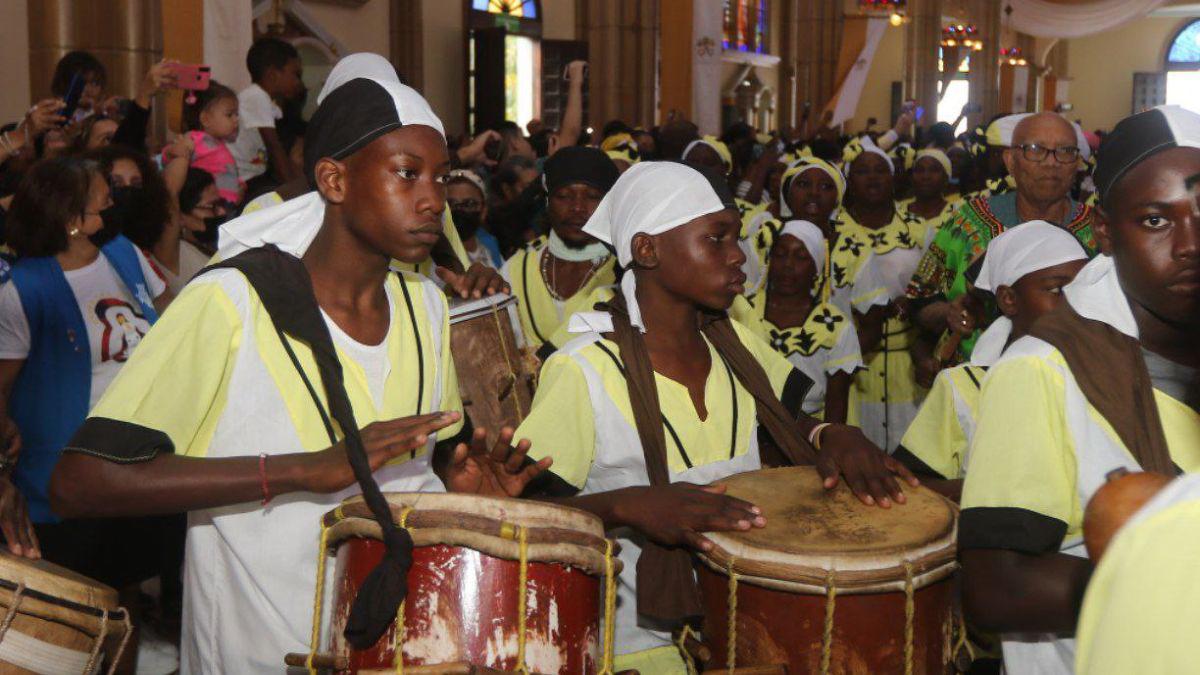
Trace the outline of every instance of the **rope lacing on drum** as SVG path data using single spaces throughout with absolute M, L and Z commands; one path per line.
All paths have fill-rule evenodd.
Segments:
M 516 539 L 518 543 L 519 559 L 519 579 L 520 593 L 518 597 L 518 631 L 517 660 L 513 672 L 528 674 L 529 670 L 525 662 L 526 640 L 528 577 L 528 556 L 527 527 L 506 522 L 501 524 L 500 533 L 501 537 L 512 540 Z
M 122 607 L 123 620 L 125 631 L 120 644 L 113 658 L 106 675 L 114 675 L 120 662 L 121 657 L 128 645 L 132 637 L 133 627 L 129 611 Z
M 323 595 L 325 580 L 326 559 L 328 552 L 328 528 L 322 518 L 319 536 L 319 549 L 317 559 L 317 575 L 313 608 L 313 616 L 309 652 L 305 665 L 309 675 L 316 675 L 317 670 L 313 663 L 317 653 L 320 637 Z M 335 511 L 336 518 L 340 519 L 342 515 L 340 504 Z
M 101 621 L 99 633 L 95 640 L 84 669 L 84 673 L 89 674 L 93 673 L 96 667 L 98 657 L 108 632 L 108 616 L 106 611 L 101 617 Z M 109 671 L 110 675 L 115 669 L 115 660 Z
M 698 671 L 693 656 L 687 648 L 687 641 L 689 637 L 701 643 L 701 636 L 697 634 L 689 623 L 684 623 L 675 643 L 680 653 L 685 665 L 688 675 L 697 675 Z
M 605 622 L 604 626 L 602 667 L 598 675 L 614 675 L 614 656 L 613 652 L 614 644 L 616 599 L 617 591 L 614 571 L 613 540 L 606 538 L 605 561 L 605 581 L 604 602 Z
M 12 597 L 11 604 L 0 626 L 0 640 L 3 640 L 17 613 L 19 607 L 22 601 L 26 586 L 24 582 L 19 582 Z
M 739 576 L 734 567 L 735 558 L 731 555 L 727 564 L 727 573 L 729 581 L 728 599 L 727 653 L 726 664 L 730 675 L 734 673 L 736 666 L 737 628 L 737 591 Z
M 404 669 L 403 649 L 405 629 L 405 611 L 407 600 L 402 600 L 398 607 L 394 631 L 394 659 L 395 671 L 397 675 L 403 675 Z M 402 529 L 407 530 L 407 519 L 413 508 L 407 505 L 402 507 L 397 524 Z
M 501 326 L 499 312 L 495 303 L 491 307 L 491 312 L 496 325 L 497 332 L 500 342 L 500 350 L 504 357 L 508 373 L 507 377 L 511 383 L 505 387 L 511 386 L 514 403 L 517 413 L 517 419 L 524 419 L 525 415 L 517 388 L 520 384 L 517 369 L 510 358 L 504 334 L 503 326 Z
M 831 569 L 827 571 L 826 584 L 826 607 L 822 638 L 822 646 L 820 674 L 825 675 L 830 673 L 832 654 L 834 616 L 837 591 L 835 583 L 835 571 Z
M 904 564 L 905 576 L 905 608 L 904 657 L 905 661 L 904 668 L 905 675 L 912 675 L 913 671 L 914 631 L 914 620 L 915 606 L 913 568 L 912 563 L 906 560 Z

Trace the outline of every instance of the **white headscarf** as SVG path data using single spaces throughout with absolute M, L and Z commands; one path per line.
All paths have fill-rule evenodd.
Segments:
M 1002 233 L 989 243 L 975 287 L 993 293 L 1001 286 L 1012 286 L 1023 277 L 1034 272 L 1068 262 L 1087 259 L 1087 254 L 1076 238 L 1066 230 L 1042 220 L 1036 220 L 1021 224 Z M 981 335 L 972 352 L 972 364 L 988 367 L 997 360 L 1008 342 L 1012 329 L 1011 319 L 1001 316 Z
M 219 244 L 216 259 L 225 260 L 246 250 L 272 243 L 282 250 L 298 257 L 303 255 L 324 222 L 325 204 L 318 191 L 313 190 L 305 194 L 277 205 L 244 215 L 222 225 L 219 234 Z M 369 53 L 358 53 L 347 56 L 333 67 L 317 99 L 321 103 L 328 94 L 340 86 L 354 79 L 370 79 L 384 88 L 394 101 L 399 119 L 405 125 L 429 126 L 444 135 L 443 125 L 422 96 L 416 91 L 400 82 L 393 67 L 384 57 Z
M 819 227 L 809 221 L 801 220 L 793 220 L 786 223 L 780 232 L 780 237 L 791 236 L 801 240 L 814 262 L 818 273 L 823 269 L 825 262 L 826 247 L 824 234 Z
M 616 249 L 618 263 L 627 270 L 621 281 L 621 289 L 627 304 L 631 324 L 644 332 L 645 328 L 636 298 L 636 276 L 629 267 L 632 261 L 631 243 L 636 234 L 656 235 L 667 232 L 703 216 L 718 212 L 727 208 L 703 174 L 681 162 L 655 162 L 637 163 L 624 172 L 603 199 L 583 229 L 588 234 Z M 573 316 L 568 328 L 572 332 L 591 330 L 606 332 L 611 331 L 611 318 L 602 313 L 586 312 Z

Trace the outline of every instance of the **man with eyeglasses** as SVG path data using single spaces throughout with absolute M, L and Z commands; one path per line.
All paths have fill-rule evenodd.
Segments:
M 1012 145 L 1003 151 L 1004 164 L 1017 185 L 1015 190 L 999 194 L 984 194 L 968 200 L 944 223 L 920 263 L 907 291 L 911 312 L 916 324 L 930 337 L 960 335 L 959 359 L 968 359 L 979 331 L 997 317 L 995 305 L 975 299 L 969 292 L 989 242 L 1007 229 L 1031 220 L 1043 220 L 1062 227 L 1075 236 L 1091 256 L 1097 251 L 1092 228 L 1093 212 L 1090 207 L 1071 198 L 1070 191 L 1081 160 L 1086 158 L 1088 151 L 1076 126 L 1057 113 L 1044 112 L 1027 116 L 1019 122 L 1013 132 Z

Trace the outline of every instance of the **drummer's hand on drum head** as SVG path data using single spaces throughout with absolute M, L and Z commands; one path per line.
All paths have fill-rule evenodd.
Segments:
M 496 270 L 476 261 L 465 273 L 460 274 L 444 267 L 436 267 L 436 273 L 454 294 L 463 299 L 487 297 L 501 292 L 506 293 L 510 292 L 510 286 Z
M 507 497 L 519 497 L 530 482 L 552 465 L 552 458 L 547 457 L 535 462 L 527 459 L 531 443 L 524 438 L 515 446 L 511 445 L 515 431 L 509 427 L 504 427 L 492 449 L 487 448 L 486 429 L 475 428 L 470 445 L 461 442 L 455 449 L 446 471 L 445 481 L 448 491 Z
M 373 422 L 359 432 L 372 471 L 376 471 L 390 460 L 423 447 L 431 436 L 461 419 L 461 413 L 454 411 L 445 411 L 421 415 Z M 307 491 L 321 493 L 335 492 L 353 484 L 355 480 L 343 440 L 330 448 L 312 454 L 306 464 L 302 483 Z
M 6 540 L 8 550 L 15 555 L 36 559 L 41 557 L 39 544 L 32 524 L 29 519 L 25 501 L 22 494 L 8 478 L 0 478 L 0 531 Z
M 921 483 L 907 467 L 878 448 L 856 427 L 838 424 L 829 426 L 822 434 L 821 454 L 832 459 L 836 466 L 831 469 L 828 465 L 818 464 L 818 468 L 825 480 L 825 488 L 830 489 L 836 487 L 839 476 L 845 480 L 848 486 L 864 504 L 890 508 L 892 502 L 903 504 L 906 498 L 897 477 L 914 487 Z
M 699 551 L 710 551 L 714 544 L 701 533 L 716 531 L 741 531 L 764 527 L 767 521 L 758 507 L 749 502 L 725 495 L 725 486 L 718 484 L 706 485 L 678 482 L 671 485 L 630 488 L 629 495 L 622 495 L 622 511 L 626 512 L 622 520 L 656 542 L 665 546 L 687 546 Z

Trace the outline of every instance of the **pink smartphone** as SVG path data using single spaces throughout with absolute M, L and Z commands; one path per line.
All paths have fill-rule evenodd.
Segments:
M 170 67 L 177 77 L 177 86 L 181 89 L 191 91 L 202 91 L 208 89 L 211 77 L 211 69 L 209 65 L 191 64 L 172 64 Z

